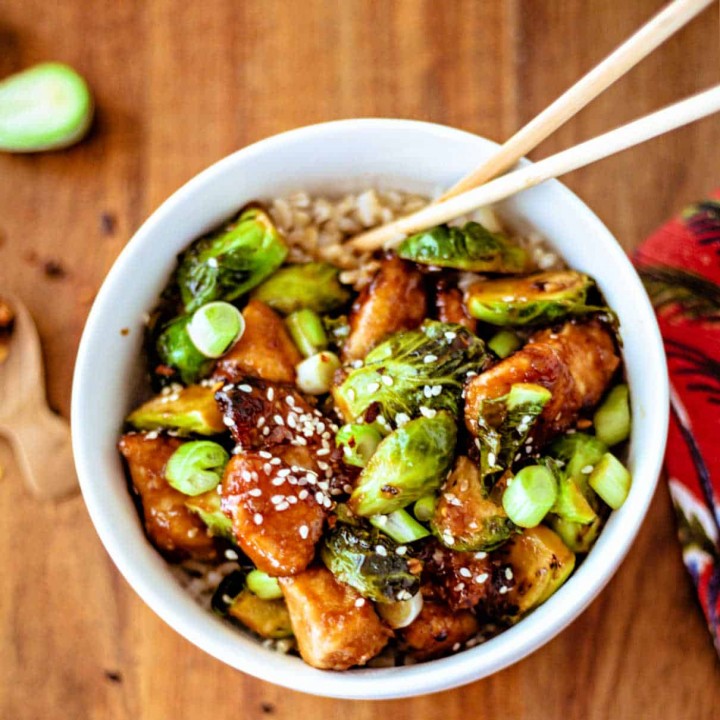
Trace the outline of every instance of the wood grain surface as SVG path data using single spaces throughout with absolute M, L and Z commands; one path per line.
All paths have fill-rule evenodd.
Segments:
M 602 57 L 662 5 L 662 0 L 167 0 L 82 1 L 5 0 L 0 6 L 0 76 L 46 58 L 68 61 L 86 75 L 97 97 L 97 122 L 90 138 L 73 150 L 51 154 L 0 157 L 0 285 L 23 297 L 37 321 L 44 345 L 51 405 L 68 415 L 74 357 L 89 305 L 114 259 L 142 220 L 169 194 L 198 171 L 233 150 L 277 132 L 318 121 L 359 116 L 394 116 L 437 121 L 503 140 Z M 577 719 L 614 718 L 712 719 L 720 717 L 720 667 L 680 558 L 668 493 L 662 483 L 635 545 L 611 584 L 567 631 L 529 658 L 491 678 L 452 692 L 381 704 L 325 700 L 286 691 L 231 670 L 190 645 L 150 612 L 121 578 L 101 546 L 79 496 L 57 505 L 37 503 L 22 485 L 7 447 L 0 445 L 0 518 L 0 717 L 4 720 L 139 720 L 339 718 L 369 720 L 381 712 L 395 718 L 459 720 L 467 718 Z M 670 215 L 720 182 L 720 120 L 714 117 L 566 177 L 567 184 L 589 203 L 628 250 Z M 538 158 L 718 82 L 718 7 L 692 23 L 541 147 Z M 46 457 L 47 472 L 53 472 L 53 457 Z

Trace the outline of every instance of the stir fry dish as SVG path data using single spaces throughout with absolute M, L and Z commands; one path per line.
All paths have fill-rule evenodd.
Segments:
M 403 240 L 394 250 L 374 256 L 369 283 L 348 284 L 343 267 L 322 260 L 298 261 L 285 234 L 262 204 L 252 204 L 215 231 L 194 241 L 179 257 L 177 267 L 147 324 L 146 347 L 154 396 L 130 413 L 118 445 L 148 539 L 168 561 L 212 580 L 211 610 L 284 651 L 296 652 L 313 667 L 333 670 L 418 662 L 459 652 L 513 625 L 556 592 L 592 547 L 611 511 L 621 506 L 630 490 L 631 476 L 621 460 L 630 431 L 629 392 L 623 380 L 616 321 L 591 277 L 571 269 L 540 269 L 527 246 L 478 222 L 436 227 Z

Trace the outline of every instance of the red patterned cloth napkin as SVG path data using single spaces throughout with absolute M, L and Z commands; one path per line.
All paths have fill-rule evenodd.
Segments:
M 715 191 L 710 199 L 688 208 L 679 217 L 668 222 L 641 245 L 635 256 L 635 263 L 655 307 L 666 350 L 671 383 L 671 416 L 666 459 L 670 489 L 677 517 L 684 562 L 693 580 L 716 647 L 720 653 L 720 191 Z

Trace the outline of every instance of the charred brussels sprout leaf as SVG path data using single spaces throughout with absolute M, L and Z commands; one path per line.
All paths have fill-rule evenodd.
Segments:
M 195 382 L 210 371 L 214 361 L 201 353 L 191 341 L 187 328 L 192 318 L 191 314 L 175 318 L 163 328 L 156 341 L 156 349 L 158 357 L 162 364 L 174 369 L 182 382 L 187 385 Z
M 353 587 L 363 596 L 377 602 L 392 602 L 418 592 L 420 583 L 419 577 L 411 573 L 407 559 L 396 554 L 397 544 L 388 537 L 374 529 L 370 530 L 362 527 L 338 523 L 326 537 L 321 550 L 321 558 L 327 567 L 339 581 Z
M 329 263 L 311 262 L 303 264 L 291 265 L 277 271 L 254 291 L 253 298 L 262 301 L 277 311 L 286 315 L 304 308 L 310 309 L 319 314 L 332 312 L 341 308 L 349 302 L 350 292 L 338 281 L 339 269 Z
M 223 228 L 197 240 L 180 256 L 176 279 L 185 312 L 191 313 L 208 302 L 219 300 L 232 301 L 257 285 L 279 268 L 287 254 L 287 248 L 279 232 L 266 212 L 260 208 L 252 206 L 244 210 Z
M 585 304 L 588 293 L 595 284 L 592 278 L 579 272 L 568 270 L 543 272 L 521 277 L 477 282 L 469 287 L 466 297 L 466 303 L 471 316 L 497 326 L 518 326 L 552 322 L 563 317 L 597 311 L 609 311 L 605 308 Z
M 478 441 L 481 459 L 481 472 L 484 477 L 510 468 L 517 452 L 525 442 L 536 420 L 551 397 L 550 391 L 540 385 L 521 383 L 517 383 L 512 386 L 508 394 L 482 402 L 478 418 Z
M 467 372 L 481 372 L 485 368 L 488 358 L 484 343 L 461 325 L 431 321 L 426 321 L 420 329 L 397 333 L 368 353 L 363 366 L 352 371 L 340 386 L 333 390 L 335 401 L 349 422 L 356 420 L 374 404 L 386 420 L 393 422 L 399 413 L 413 418 L 418 415 L 421 407 L 433 410 L 447 410 L 456 415 Z
M 444 480 L 452 462 L 457 436 L 457 428 L 454 420 L 447 412 L 441 412 L 432 417 L 421 417 L 409 422 L 389 435 L 381 442 L 363 470 L 348 503 L 352 511 L 361 516 L 391 513 L 436 490 Z
M 398 255 L 402 258 L 423 264 L 475 272 L 518 273 L 524 270 L 528 261 L 527 253 L 521 248 L 510 243 L 504 235 L 491 232 L 477 222 L 469 222 L 462 227 L 453 227 L 446 225 L 441 225 L 411 236 L 404 240 L 398 248 Z

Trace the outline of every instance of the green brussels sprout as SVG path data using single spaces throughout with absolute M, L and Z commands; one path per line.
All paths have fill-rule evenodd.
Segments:
M 419 592 L 420 578 L 410 572 L 407 556 L 396 554 L 397 543 L 377 530 L 338 522 L 334 529 L 327 534 L 320 550 L 321 560 L 339 581 L 354 588 L 363 596 L 379 603 L 406 599 Z
M 366 516 L 391 513 L 436 490 L 444 480 L 452 463 L 457 437 L 457 426 L 452 416 L 446 412 L 440 412 L 431 417 L 421 417 L 409 422 L 389 435 L 381 442 L 363 470 L 348 503 L 351 510 L 357 515 Z
M 367 356 L 363 366 L 351 371 L 343 383 L 333 389 L 334 400 L 346 418 L 351 422 L 362 416 L 371 406 L 375 406 L 386 420 L 397 425 L 397 416 L 416 417 L 423 408 L 433 410 L 446 410 L 456 415 L 468 371 L 481 372 L 490 360 L 484 342 L 461 325 L 427 320 L 420 329 L 396 333 L 372 350 Z
M 158 358 L 162 364 L 175 370 L 181 381 L 186 384 L 192 384 L 209 373 L 215 361 L 202 354 L 193 343 L 187 330 L 188 325 L 192 319 L 192 315 L 184 315 L 176 318 L 163 327 L 156 341 L 156 350 Z
M 602 527 L 603 521 L 602 516 L 598 515 L 592 522 L 584 524 L 565 519 L 557 515 L 549 514 L 545 521 L 549 526 L 562 540 L 567 547 L 574 553 L 585 553 L 589 552 L 596 540 Z
M 312 262 L 303 264 L 290 265 L 279 270 L 254 290 L 252 297 L 265 303 L 280 313 L 287 315 L 304 308 L 310 309 L 319 314 L 332 312 L 345 306 L 350 301 L 350 291 L 339 282 L 339 269 L 329 263 Z
M 592 469 L 601 459 L 608 450 L 607 445 L 595 437 L 581 432 L 566 434 L 553 441 L 548 448 L 548 455 L 564 463 L 564 470 L 567 475 L 579 483 L 583 492 L 587 487 L 587 476 Z
M 462 227 L 454 227 L 442 225 L 429 229 L 406 238 L 399 246 L 397 253 L 401 258 L 423 264 L 477 272 L 506 273 L 519 273 L 526 269 L 529 257 L 524 249 L 512 244 L 503 234 L 491 232 L 477 222 L 468 222 Z
M 249 206 L 222 228 L 196 240 L 180 257 L 175 279 L 180 293 L 180 297 L 186 313 L 191 313 L 206 303 L 219 300 L 232 301 L 256 286 L 281 266 L 287 254 L 287 248 L 281 235 L 266 212 L 257 206 Z
M 570 270 L 537 273 L 528 276 L 477 282 L 469 287 L 466 296 L 466 302 L 470 315 L 482 321 L 498 326 L 517 326 L 548 323 L 567 316 L 597 311 L 609 311 L 606 307 L 586 305 L 588 291 L 596 285 L 592 278 L 582 273 Z
M 527 439 L 536 420 L 551 397 L 550 391 L 539 385 L 527 383 L 512 384 L 509 394 L 482 401 L 478 418 L 478 429 L 477 446 L 480 452 L 480 464 L 483 477 L 500 472 L 511 467 L 516 455 Z

